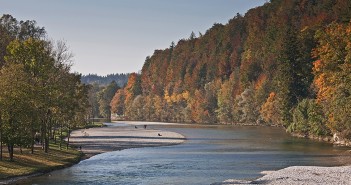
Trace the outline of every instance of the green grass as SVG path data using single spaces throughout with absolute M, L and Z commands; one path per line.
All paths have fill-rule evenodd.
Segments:
M 51 143 L 50 146 L 49 152 L 45 153 L 40 147 L 36 147 L 33 154 L 30 153 L 30 149 L 23 149 L 23 154 L 21 154 L 18 148 L 15 149 L 14 154 L 14 162 L 9 161 L 8 154 L 5 146 L 3 152 L 3 159 L 0 163 L 0 179 L 5 179 L 13 177 L 27 175 L 40 172 L 47 172 L 69 166 L 79 162 L 82 156 L 82 153 L 72 148 L 66 150 L 65 146 L 62 150 L 59 149 L 59 145 Z
M 59 139 L 57 143 L 58 144 L 50 143 L 49 152 L 45 153 L 41 148 L 41 146 L 36 146 L 33 155 L 30 149 L 22 148 L 23 154 L 21 154 L 19 148 L 15 148 L 14 155 L 14 160 L 12 163 L 9 159 L 6 146 L 3 147 L 3 159 L 0 163 L 0 179 L 6 179 L 19 176 L 28 175 L 35 173 L 42 172 L 47 172 L 69 166 L 79 162 L 83 156 L 81 152 L 73 148 L 66 149 L 66 143 L 64 142 L 60 151 L 59 146 Z M 103 122 L 95 122 L 94 124 L 90 124 L 81 128 L 85 128 L 104 127 Z M 67 132 L 65 131 L 62 133 L 63 137 L 67 137 Z M 59 138 L 59 131 L 56 134 L 56 138 Z

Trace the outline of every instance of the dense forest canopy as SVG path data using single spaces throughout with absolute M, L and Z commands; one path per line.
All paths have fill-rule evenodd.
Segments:
M 252 124 L 272 124 L 284 126 L 288 131 L 306 135 L 318 136 L 339 133 L 344 136 L 350 138 L 351 134 L 351 86 L 351 48 L 351 26 L 350 22 L 351 14 L 351 0 L 272 0 L 262 6 L 249 10 L 245 16 L 238 14 L 225 25 L 215 24 L 203 34 L 196 36 L 193 32 L 188 39 L 182 39 L 176 45 L 173 41 L 168 49 L 160 50 L 155 50 L 154 54 L 146 58 L 140 74 L 131 74 L 125 88 L 117 91 L 111 102 L 112 112 L 122 116 L 127 119 L 156 121 L 202 123 L 212 124 L 216 123 L 229 124 L 243 123 Z

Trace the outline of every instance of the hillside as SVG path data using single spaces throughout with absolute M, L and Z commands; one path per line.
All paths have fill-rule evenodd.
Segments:
M 112 111 L 125 116 L 129 119 L 140 120 L 176 122 L 234 124 L 238 123 L 251 124 L 271 124 L 282 125 L 290 131 L 308 136 L 329 135 L 333 133 L 339 133 L 343 136 L 348 137 L 351 129 L 351 99 L 350 34 L 351 0 L 272 0 L 262 6 L 249 10 L 244 16 L 238 14 L 225 25 L 215 24 L 203 34 L 196 35 L 192 33 L 188 39 L 181 39 L 177 44 L 171 43 L 170 47 L 163 50 L 155 50 L 154 54 L 146 59 L 140 75 L 136 74 L 130 75 L 128 83 L 125 88 L 118 91 L 111 103 Z

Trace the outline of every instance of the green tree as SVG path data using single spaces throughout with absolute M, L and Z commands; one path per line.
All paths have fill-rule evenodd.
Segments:
M 289 132 L 293 132 L 305 135 L 306 136 L 310 135 L 314 136 L 318 136 L 325 135 L 329 134 L 329 130 L 327 128 L 325 123 L 326 121 L 322 108 L 316 101 L 317 100 L 309 99 L 305 99 L 301 101 L 293 111 L 293 121 L 290 126 L 289 124 L 288 130 Z
M 25 71 L 23 64 L 9 63 L 2 67 L 0 74 L 0 88 L 3 91 L 0 91 L 1 123 L 1 142 L 7 143 L 10 158 L 11 162 L 13 159 L 14 145 L 21 146 L 29 146 L 31 139 L 31 130 L 29 130 L 30 126 L 28 121 L 32 112 L 34 111 L 32 105 L 33 91 L 33 87 L 29 84 L 30 77 Z
M 49 92 L 51 89 L 50 83 L 53 76 L 50 75 L 55 66 L 54 62 L 54 58 L 52 57 L 51 48 L 48 42 L 43 41 L 31 38 L 27 40 L 23 41 L 15 40 L 9 44 L 8 49 L 8 54 L 5 58 L 6 63 L 22 64 L 26 73 L 30 76 L 31 82 L 30 80 L 30 85 L 37 88 L 33 88 L 34 93 L 37 96 L 33 96 L 33 102 L 32 106 L 40 112 L 36 115 L 40 116 L 39 120 L 41 120 L 41 134 L 43 138 L 44 142 L 44 148 L 47 153 L 49 145 L 48 127 L 48 122 L 50 118 L 50 111 L 51 113 L 49 102 L 52 98 Z
M 99 109 L 98 97 L 98 93 L 102 90 L 102 86 L 101 88 L 97 83 L 92 83 L 94 84 L 90 85 L 88 94 L 90 109 L 90 117 L 93 118 L 98 118 L 100 114 Z
M 1 34 L 0 41 L 0 65 L 1 67 L 4 63 L 4 57 L 6 54 L 6 48 L 9 44 L 12 41 L 16 39 L 23 41 L 26 40 L 31 37 L 31 38 L 40 39 L 45 37 L 46 36 L 46 32 L 44 28 L 45 27 L 40 27 L 36 25 L 36 22 L 32 20 L 32 21 L 26 20 L 28 21 L 17 21 L 17 19 L 12 16 L 8 14 L 5 14 L 1 16 L 0 21 L 0 36 Z
M 240 122 L 249 123 L 256 123 L 256 122 L 258 119 L 259 113 L 257 104 L 255 100 L 253 88 L 251 85 L 250 88 L 245 89 L 244 91 L 239 97 L 237 101 L 238 104 L 238 108 L 241 114 L 239 115 L 240 117 Z
M 110 103 L 115 94 L 119 88 L 116 82 L 114 81 L 113 80 L 110 84 L 100 91 L 98 95 L 99 99 L 99 108 L 101 116 L 110 120 L 111 118 L 111 108 Z
M 81 84 L 80 80 L 81 76 L 70 72 L 70 68 L 73 56 L 64 42 L 60 41 L 55 43 L 43 40 L 42 39 L 46 34 L 44 28 L 38 27 L 35 21 L 18 21 L 10 15 L 5 15 L 0 18 L 0 53 L 1 66 L 0 75 L 0 110 L 0 140 L 2 149 L 2 143 L 5 143 L 8 147 L 10 158 L 13 161 L 13 151 L 15 146 L 21 147 L 32 147 L 32 153 L 33 151 L 35 133 L 40 133 L 41 139 L 45 152 L 49 152 L 49 142 L 50 138 L 55 138 L 55 132 L 56 128 L 60 127 L 62 132 L 64 128 L 69 134 L 72 129 L 85 124 L 85 118 L 87 113 L 88 101 L 88 86 Z M 2 158 L 2 150 L 1 151 L 0 158 Z

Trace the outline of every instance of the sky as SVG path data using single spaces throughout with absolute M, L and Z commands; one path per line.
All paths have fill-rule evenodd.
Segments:
M 189 38 L 192 31 L 199 36 L 199 32 L 204 33 L 215 23 L 220 23 L 225 24 L 238 13 L 243 15 L 250 9 L 264 4 L 268 0 L 0 0 L 0 15 L 5 14 L 10 14 L 18 20 L 35 20 L 39 26 L 45 27 L 50 39 L 57 40 L 64 40 L 74 55 L 74 62 L 72 68 L 72 72 L 77 72 L 84 75 L 89 74 L 105 75 L 115 73 L 123 73 L 138 72 L 142 67 L 147 56 L 151 56 L 156 49 L 164 49 L 169 47 L 173 40 L 176 44 L 180 39 Z

